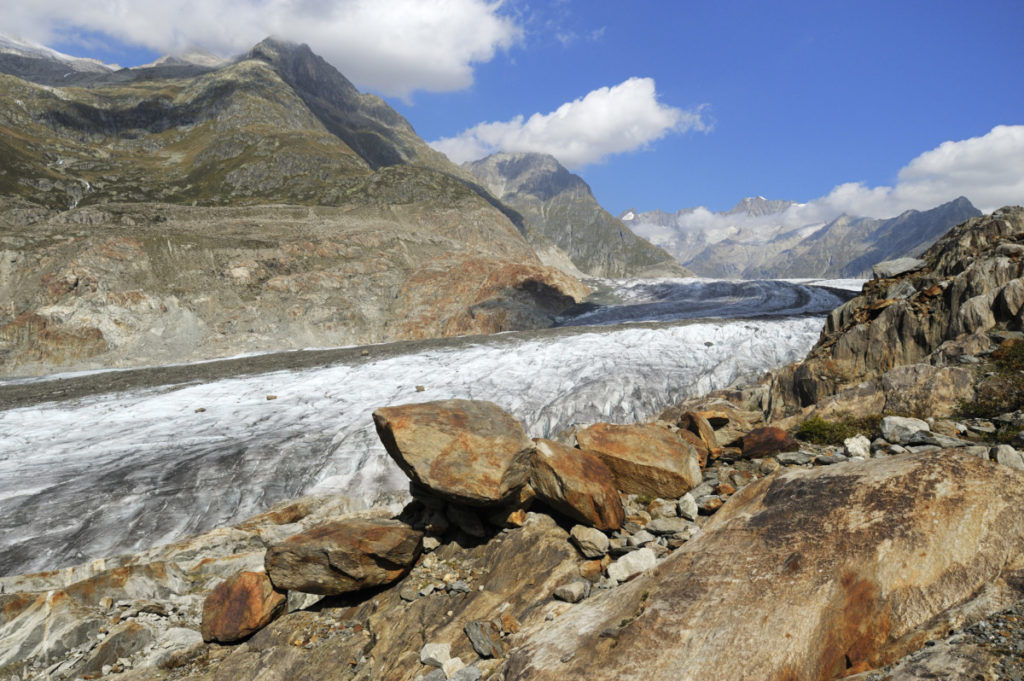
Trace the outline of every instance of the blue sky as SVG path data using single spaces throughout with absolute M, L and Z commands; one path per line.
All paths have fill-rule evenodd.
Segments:
M 193 44 L 224 54 L 238 53 L 268 32 L 309 44 L 364 89 L 385 95 L 427 141 L 449 140 L 440 147 L 453 156 L 496 149 L 552 151 L 589 182 L 600 202 L 614 214 L 629 208 L 674 210 L 699 204 L 721 211 L 750 195 L 829 203 L 834 209 L 867 214 L 926 207 L 963 193 L 985 209 L 1006 202 L 1024 202 L 1024 39 L 1024 4 L 1018 1 L 859 0 L 700 2 L 572 0 L 547 2 L 508 0 L 500 5 L 479 0 L 226 0 L 202 11 L 184 0 L 168 0 L 160 5 L 98 0 L 79 12 L 69 0 L 2 1 L 14 33 L 68 53 L 132 65 Z

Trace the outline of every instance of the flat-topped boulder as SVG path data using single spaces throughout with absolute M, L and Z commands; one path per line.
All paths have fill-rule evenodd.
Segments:
M 451 501 L 474 506 L 495 505 L 509 500 L 527 480 L 533 445 L 518 421 L 490 401 L 447 400 L 380 408 L 373 412 L 373 419 L 379 436 L 389 454 L 412 481 Z
M 667 429 L 656 425 L 618 425 L 599 423 L 576 432 L 579 447 L 596 453 L 615 476 L 617 488 L 622 492 L 648 495 L 661 498 L 677 498 L 699 484 L 702 479 L 696 448 Z
M 201 632 L 204 641 L 227 643 L 241 640 L 260 630 L 285 611 L 287 595 L 275 589 L 266 573 L 243 571 L 220 583 L 206 598 L 203 605 Z
M 835 679 L 884 665 L 984 614 L 997 611 L 1020 598 L 1019 576 L 1024 568 L 1024 474 L 956 451 L 883 458 L 809 470 L 790 469 L 743 488 L 704 526 L 702 535 L 689 541 L 650 572 L 602 596 L 586 600 L 529 633 L 511 655 L 503 677 L 506 681 L 648 679 L 652 680 L 742 678 L 752 681 L 787 679 Z
M 397 520 L 366 518 L 354 518 L 317 526 L 269 547 L 266 552 L 265 567 L 275 587 L 280 590 L 294 590 L 307 593 L 335 595 L 390 583 L 402 576 L 415 562 L 422 550 L 422 533 Z
M 622 526 L 625 516 L 612 473 L 596 454 L 584 450 L 574 449 L 550 440 L 535 439 L 536 451 L 531 465 L 530 484 L 539 499 L 555 510 L 578 522 L 603 530 L 615 530 Z

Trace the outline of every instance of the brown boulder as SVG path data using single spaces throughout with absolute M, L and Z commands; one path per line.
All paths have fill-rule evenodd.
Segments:
M 953 450 L 893 457 L 807 470 L 788 470 L 744 488 L 704 526 L 704 533 L 673 553 L 653 572 L 582 603 L 532 631 L 510 655 L 504 678 L 508 681 L 642 678 L 657 681 L 684 677 L 698 681 L 742 676 L 746 681 L 774 681 L 780 679 L 832 679 L 887 664 L 927 642 L 1020 599 L 1024 552 L 1024 475 Z
M 493 505 L 507 500 L 527 481 L 533 445 L 518 422 L 492 402 L 453 399 L 449 400 L 380 408 L 372 414 L 378 434 L 389 454 L 414 482 L 451 501 L 476 506 Z
M 396 520 L 358 518 L 324 524 L 293 536 L 267 549 L 265 560 L 266 570 L 276 588 L 319 594 L 334 595 L 390 583 L 402 576 L 415 562 L 421 552 L 423 534 Z
M 620 528 L 624 520 L 624 512 L 612 473 L 596 454 L 582 450 L 570 448 L 553 441 L 535 438 L 536 450 L 531 467 L 530 484 L 539 499 L 557 511 L 578 522 L 589 525 L 601 530 L 614 530 Z
M 241 640 L 260 630 L 285 611 L 287 595 L 276 590 L 266 574 L 257 572 L 241 572 L 219 584 L 206 598 L 203 605 L 201 632 L 204 641 L 227 643 Z
M 599 423 L 577 432 L 577 440 L 581 448 L 592 451 L 597 454 L 614 475 L 618 489 L 623 492 L 649 495 L 662 498 L 677 498 L 699 484 L 702 479 L 697 452 L 693 446 L 665 428 L 653 425 L 616 425 Z
M 684 413 L 677 423 L 678 426 L 685 431 L 698 436 L 708 450 L 716 448 L 720 446 L 713 427 L 707 418 L 696 412 L 690 411 Z
M 743 458 L 758 458 L 782 452 L 799 450 L 800 443 L 787 434 L 785 430 L 775 427 L 764 427 L 752 430 L 740 439 L 740 446 Z

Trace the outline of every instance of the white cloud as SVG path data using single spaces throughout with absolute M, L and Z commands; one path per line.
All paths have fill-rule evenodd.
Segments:
M 478 159 L 498 151 L 549 153 L 569 168 L 578 168 L 601 160 L 610 155 L 642 148 L 670 133 L 690 130 L 707 131 L 713 127 L 703 107 L 688 111 L 662 104 L 658 100 L 654 81 L 650 78 L 630 78 L 617 86 L 600 88 L 547 114 L 535 113 L 527 119 L 520 115 L 508 121 L 481 123 L 453 137 L 436 140 L 430 144 L 457 163 Z
M 170 54 L 198 46 L 224 56 L 234 56 L 270 35 L 307 44 L 359 86 L 389 95 L 408 97 L 414 90 L 449 91 L 467 88 L 473 81 L 473 64 L 491 60 L 497 51 L 509 48 L 522 38 L 521 26 L 501 12 L 501 3 L 490 0 L 224 0 L 216 3 L 193 0 L 164 0 L 155 3 L 126 0 L 36 0 L 6 4 L 3 31 L 46 44 L 59 37 L 72 40 L 81 31 L 101 32 L 116 39 Z
M 676 226 L 684 232 L 714 233 L 724 238 L 735 234 L 738 228 L 751 233 L 771 233 L 780 226 L 790 228 L 827 222 L 843 214 L 881 218 L 890 218 L 910 209 L 927 210 L 965 195 L 979 210 L 987 213 L 1005 205 L 1024 204 L 1024 125 L 1000 125 L 983 136 L 957 141 L 948 141 L 916 157 L 900 170 L 896 185 L 870 187 L 858 181 L 838 185 L 825 196 L 791 207 L 779 215 L 751 218 L 744 216 L 713 213 L 703 208 L 681 215 Z

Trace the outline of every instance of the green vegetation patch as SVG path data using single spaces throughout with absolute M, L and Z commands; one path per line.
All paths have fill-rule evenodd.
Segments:
M 880 436 L 880 424 L 882 417 L 881 413 L 864 417 L 856 418 L 846 415 L 839 415 L 835 420 L 828 420 L 816 415 L 809 418 L 800 424 L 794 434 L 797 439 L 816 444 L 825 445 L 842 445 L 846 439 L 860 435 L 873 439 Z
M 981 365 L 978 369 L 980 377 L 976 385 L 976 396 L 972 402 L 961 402 L 958 407 L 957 417 L 990 419 L 1005 413 L 1024 409 L 1024 341 L 1017 339 L 1008 339 L 992 354 L 990 360 Z

